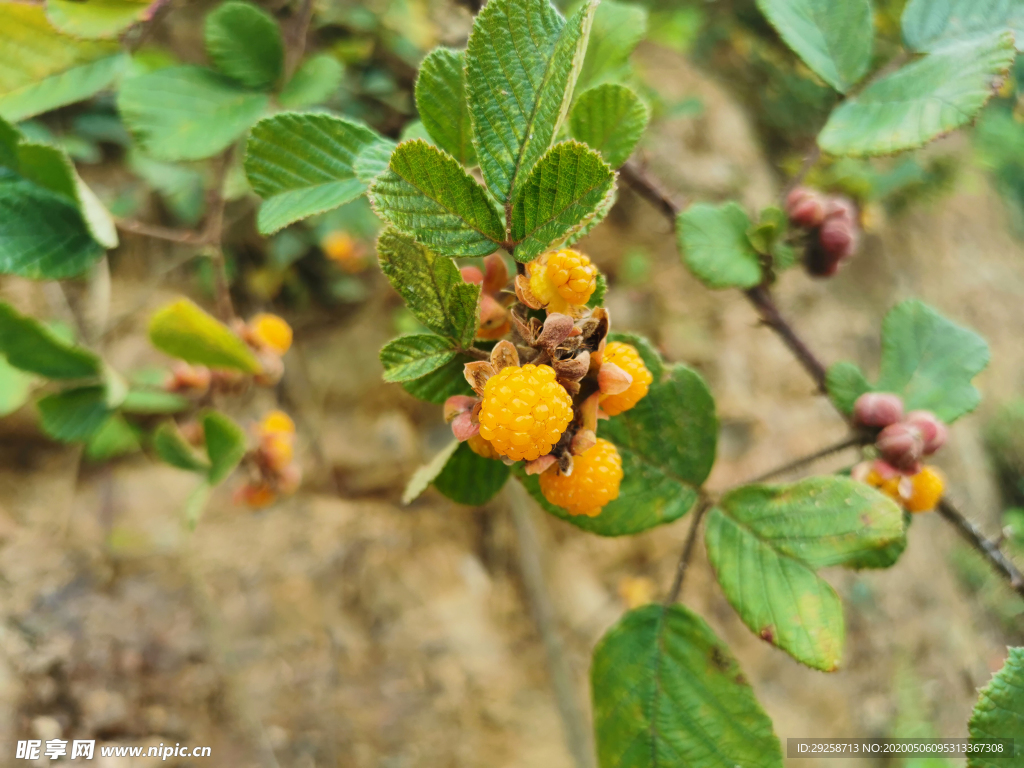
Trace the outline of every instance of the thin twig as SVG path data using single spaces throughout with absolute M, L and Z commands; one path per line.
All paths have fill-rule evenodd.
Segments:
M 125 232 L 181 244 L 194 245 L 206 245 L 204 232 L 192 230 L 184 230 L 165 227 L 127 219 L 115 219 L 116 227 Z
M 974 523 L 965 517 L 947 497 L 943 497 L 940 501 L 936 511 L 957 529 L 961 536 L 985 557 L 993 568 L 1001 574 L 1009 583 L 1010 587 L 1024 598 L 1024 576 L 999 548 L 997 544 L 989 540 Z
M 294 25 L 289 29 L 286 57 L 285 77 L 284 82 L 290 80 L 300 63 L 305 50 L 307 36 L 313 13 L 314 0 L 302 0 L 302 4 L 294 20 Z
M 780 475 L 784 475 L 812 464 L 822 459 L 851 448 L 863 445 L 871 440 L 862 433 L 856 433 L 839 442 L 821 449 L 813 453 L 799 458 L 761 474 L 741 484 L 743 485 L 764 482 Z
M 712 505 L 713 501 L 710 497 L 702 497 L 699 502 L 689 529 L 682 553 L 678 563 L 674 580 L 665 602 L 666 605 L 671 605 L 677 602 L 680 595 L 685 575 L 694 550 L 698 530 L 705 514 Z

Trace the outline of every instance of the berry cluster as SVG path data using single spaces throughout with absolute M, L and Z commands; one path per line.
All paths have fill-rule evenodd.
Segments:
M 786 213 L 792 225 L 807 231 L 805 254 L 805 265 L 811 276 L 828 277 L 834 275 L 843 263 L 857 251 L 860 239 L 860 232 L 856 207 L 850 199 L 840 196 L 823 194 L 817 190 L 801 186 L 793 189 L 786 198 Z
M 250 473 L 249 479 L 235 492 L 235 502 L 255 509 L 264 507 L 274 502 L 279 496 L 294 493 L 301 481 L 301 469 L 294 460 L 295 428 L 293 420 L 281 411 L 272 411 L 263 418 L 255 428 L 257 447 L 246 456 L 245 463 Z
M 597 515 L 607 503 L 617 498 L 623 473 L 619 453 L 612 443 L 597 437 L 597 419 L 627 411 L 646 395 L 653 379 L 637 350 L 628 344 L 607 341 L 610 320 L 606 309 L 585 307 L 596 288 L 598 272 L 586 255 L 567 248 L 543 254 L 515 278 L 515 295 L 519 301 L 508 307 L 505 290 L 509 275 L 499 255 L 488 256 L 483 271 L 475 267 L 463 267 L 463 279 L 482 286 L 479 338 L 496 339 L 511 333 L 512 340 L 497 341 L 488 360 L 465 364 L 465 376 L 477 396 L 453 396 L 445 403 L 445 415 L 456 437 L 484 458 L 526 462 L 525 473 L 539 475 L 540 488 L 547 500 L 574 515 Z
M 864 393 L 854 404 L 853 419 L 856 426 L 877 431 L 874 446 L 879 458 L 859 465 L 854 470 L 854 476 L 881 490 L 912 512 L 920 512 L 932 510 L 941 498 L 945 482 L 937 469 L 922 465 L 922 459 L 934 454 L 945 444 L 948 434 L 946 426 L 931 411 L 919 410 L 904 414 L 903 402 L 898 395 L 887 393 Z

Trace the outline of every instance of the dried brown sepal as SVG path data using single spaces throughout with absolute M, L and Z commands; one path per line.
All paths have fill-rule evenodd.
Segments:
M 579 382 L 586 374 L 590 366 L 590 353 L 585 349 L 575 353 L 574 356 L 564 359 L 554 359 L 551 363 L 560 380 L 566 380 L 575 382 Z
M 556 463 L 555 456 L 548 454 L 537 459 L 526 463 L 524 466 L 524 470 L 527 475 L 539 475 L 548 469 Z
M 535 340 L 536 345 L 546 348 L 554 348 L 561 344 L 571 335 L 575 327 L 573 319 L 568 315 L 557 313 L 550 313 L 544 321 L 542 330 Z
M 483 396 L 484 388 L 488 379 L 496 373 L 495 369 L 489 361 L 474 361 L 465 364 L 464 369 L 464 375 L 471 388 L 481 397 Z
M 505 339 L 496 344 L 491 353 L 490 362 L 495 374 L 496 373 L 507 367 L 520 367 L 520 362 L 519 353 L 514 345 Z
M 633 376 L 614 363 L 602 363 L 598 373 L 598 383 L 601 393 L 612 395 L 619 394 L 625 391 L 629 388 L 633 381 Z
M 596 431 L 599 414 L 600 393 L 596 392 L 579 405 L 579 418 L 582 430 Z
M 520 274 L 516 276 L 514 285 L 516 295 L 521 303 L 533 309 L 540 309 L 544 306 L 533 294 L 529 287 L 529 279 L 526 275 Z
M 527 317 L 527 308 L 522 304 L 517 304 L 512 307 L 510 312 L 512 323 L 517 332 L 527 344 L 534 345 L 543 327 L 540 320 L 536 318 Z
M 591 448 L 596 445 L 597 441 L 596 431 L 588 429 L 580 429 L 573 438 L 571 444 L 571 451 L 573 455 L 580 455 Z
M 580 382 L 568 379 L 558 378 L 557 382 L 573 397 L 577 396 L 581 390 Z
M 572 453 L 569 450 L 563 449 L 555 457 L 561 474 L 565 476 L 571 476 L 574 466 Z

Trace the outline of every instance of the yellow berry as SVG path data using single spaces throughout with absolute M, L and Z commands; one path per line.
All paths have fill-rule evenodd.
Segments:
M 489 378 L 485 386 L 479 421 L 481 437 L 489 442 L 498 453 L 514 460 L 524 459 L 531 461 L 549 453 L 573 417 L 572 401 L 568 393 L 556 380 L 555 372 L 551 367 L 528 364 L 522 367 L 509 366 Z
M 597 269 L 592 265 L 589 257 L 571 249 L 563 249 L 542 255 L 530 265 L 530 292 L 552 312 L 568 313 L 570 307 L 580 307 L 586 304 L 596 289 Z
M 556 465 L 539 476 L 541 492 L 549 502 L 564 509 L 572 515 L 596 516 L 606 504 L 618 497 L 620 484 L 623 474 L 621 458 L 614 444 L 599 437 L 596 444 L 582 454 L 574 457 L 572 475 L 562 475 Z
M 321 247 L 327 257 L 347 272 L 355 273 L 361 270 L 364 265 L 363 258 L 363 249 L 347 231 L 334 231 L 325 236 L 321 242 Z
M 941 473 L 933 467 L 925 466 L 921 471 L 911 477 L 911 493 L 904 503 L 905 508 L 913 513 L 932 511 L 942 497 L 944 489 L 944 479 Z
M 259 431 L 261 436 L 280 434 L 294 435 L 296 430 L 294 422 L 287 414 L 279 410 L 275 410 L 266 415 L 259 425 Z
M 275 315 L 267 313 L 261 313 L 252 318 L 249 324 L 250 333 L 254 341 L 260 346 L 274 352 L 279 355 L 284 355 L 289 349 L 292 343 L 293 332 L 289 324 L 281 318 Z
M 484 458 L 491 459 L 500 459 L 500 455 L 488 441 L 478 434 L 471 436 L 467 441 L 468 445 L 471 450 L 478 455 Z
M 618 394 L 601 396 L 600 404 L 602 409 L 609 415 L 614 416 L 633 408 L 648 392 L 653 376 L 646 367 L 638 352 L 633 346 L 620 342 L 609 342 L 606 346 L 602 359 L 603 363 L 613 363 L 632 376 L 633 380 L 628 389 Z

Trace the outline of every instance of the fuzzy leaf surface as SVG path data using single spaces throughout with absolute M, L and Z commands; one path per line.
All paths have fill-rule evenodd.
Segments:
M 904 40 L 910 49 L 921 52 L 932 51 L 953 43 L 975 40 L 1005 29 L 1013 32 L 1018 51 L 1024 51 L 1024 4 L 1017 0 L 910 0 L 904 10 L 901 23 Z
M 567 22 L 548 0 L 493 0 L 476 16 L 467 46 L 466 78 L 475 150 L 488 189 L 503 204 L 514 197 L 513 193 L 552 143 L 567 113 L 575 83 L 581 67 L 596 3 L 588 0 Z
M 436 145 L 448 153 L 464 166 L 470 167 L 476 164 L 476 154 L 473 146 L 471 121 L 466 93 L 465 74 L 465 52 L 444 48 L 437 48 L 427 55 L 420 67 L 415 87 L 416 106 L 423 124 Z
M 840 104 L 833 112 L 817 139 L 821 150 L 836 155 L 862 156 L 888 154 L 919 147 L 970 122 L 992 97 L 997 80 L 1008 70 L 1015 56 L 1013 35 L 1001 33 L 975 41 L 951 45 L 908 64 L 895 72 L 871 84 L 862 92 Z
M 434 486 L 446 497 L 457 503 L 469 506 L 480 506 L 491 500 L 503 487 L 511 472 L 511 468 L 499 460 L 484 458 L 474 453 L 467 443 L 462 442 L 433 481 Z
M 42 428 L 49 436 L 61 442 L 77 442 L 87 440 L 104 424 L 111 412 L 106 401 L 106 389 L 100 385 L 76 388 L 49 395 L 40 399 L 37 404 Z
M 237 370 L 247 373 L 257 373 L 262 369 L 254 354 L 246 344 L 225 325 L 188 299 L 181 299 L 162 308 L 153 315 L 149 328 L 149 337 L 154 346 L 172 357 L 194 364 Z
M 338 60 L 329 54 L 319 54 L 311 57 L 302 63 L 278 96 L 278 102 L 287 109 L 296 109 L 310 106 L 324 102 L 340 87 L 344 72 L 344 68 Z
M 436 370 L 455 358 L 458 351 L 452 339 L 432 334 L 418 334 L 398 337 L 381 348 L 380 359 L 384 369 L 384 380 L 390 382 L 403 382 L 420 378 Z
M 720 205 L 702 203 L 691 205 L 680 213 L 677 221 L 678 243 L 684 261 L 693 274 L 711 289 L 737 288 L 750 288 L 760 283 L 762 277 L 760 260 L 747 235 L 751 223 L 745 211 L 735 201 Z
M 89 350 L 66 341 L 34 318 L 20 314 L 6 303 L 0 303 L 0 354 L 6 357 L 8 363 L 19 370 L 37 374 L 46 378 L 68 380 L 97 377 L 101 372 L 101 359 Z
M 629 158 L 646 129 L 650 116 L 650 111 L 641 99 L 629 87 L 609 82 L 581 93 L 574 105 L 570 117 L 570 131 L 573 137 L 601 153 L 605 161 L 613 168 L 618 168 Z
M 667 766 L 694 768 L 719 768 L 724 765 L 748 768 L 782 768 L 781 747 L 771 723 L 729 649 L 702 619 L 683 606 L 649 605 L 629 612 L 605 634 L 595 649 L 591 669 L 591 690 L 599 768 L 656 768 Z
M 275 20 L 264 10 L 250 3 L 228 0 L 207 15 L 204 27 L 204 38 L 207 52 L 215 67 L 222 73 L 246 87 L 261 90 L 267 90 L 273 87 L 282 76 L 284 67 L 284 48 L 280 30 Z
M 1013 756 L 1004 753 L 998 760 L 981 753 L 968 757 L 967 768 L 994 768 L 1011 764 L 1016 765 L 1024 755 L 1024 648 L 1011 646 L 1005 664 L 993 677 L 985 688 L 981 691 L 979 699 L 974 708 L 968 726 L 969 734 L 972 739 L 1013 739 Z
M 447 398 L 456 395 L 472 395 L 473 392 L 466 380 L 464 374 L 464 364 L 473 360 L 466 354 L 459 354 L 452 360 L 431 373 L 420 378 L 400 384 L 409 394 L 418 399 L 438 405 L 443 404 Z

